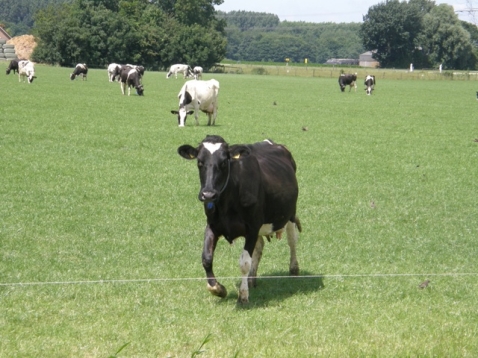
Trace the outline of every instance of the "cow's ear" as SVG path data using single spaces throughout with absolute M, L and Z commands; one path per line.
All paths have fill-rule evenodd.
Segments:
M 194 112 L 195 111 L 191 110 L 187 112 L 188 115 L 192 115 Z
M 229 152 L 230 156 L 231 159 L 236 160 L 243 158 L 249 155 L 250 154 L 250 150 L 245 146 L 235 146 L 231 148 Z
M 171 113 L 177 115 L 180 113 L 176 110 L 171 110 Z
M 184 158 L 190 160 L 197 158 L 198 150 L 190 145 L 183 145 L 178 148 L 178 154 Z

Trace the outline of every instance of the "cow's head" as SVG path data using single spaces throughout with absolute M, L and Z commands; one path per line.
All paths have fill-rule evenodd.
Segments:
M 187 115 L 191 115 L 195 112 L 192 110 L 188 111 L 186 106 L 187 106 L 192 103 L 193 100 L 191 94 L 187 91 L 182 92 L 184 93 L 180 93 L 179 97 L 180 101 L 179 106 L 179 110 L 171 110 L 171 113 L 177 115 L 178 121 L 178 126 L 180 127 L 184 127 L 186 122 Z
M 218 136 L 210 136 L 208 135 L 196 149 L 190 145 L 183 145 L 178 148 L 178 154 L 184 158 L 190 160 L 196 159 L 199 171 L 200 183 L 201 187 L 198 195 L 198 199 L 205 203 L 206 210 L 214 210 L 214 204 L 219 198 L 226 188 L 230 180 L 231 160 L 237 160 L 242 152 L 240 148 L 235 148 L 233 153 L 230 152 L 228 145 L 222 137 Z M 247 147 L 243 147 L 245 151 Z
M 76 74 L 75 73 L 71 73 L 70 75 L 70 79 L 73 80 L 76 78 Z
M 139 85 L 135 87 L 136 89 L 136 91 L 139 96 L 143 96 L 144 94 L 144 89 L 142 84 Z
M 28 75 L 28 83 L 32 83 L 34 79 L 38 78 L 33 74 L 29 74 L 31 75 Z

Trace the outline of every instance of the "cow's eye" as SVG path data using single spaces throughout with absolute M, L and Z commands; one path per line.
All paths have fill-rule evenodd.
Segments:
M 197 166 L 199 167 L 203 167 L 204 163 L 203 162 L 198 160 L 197 162 Z

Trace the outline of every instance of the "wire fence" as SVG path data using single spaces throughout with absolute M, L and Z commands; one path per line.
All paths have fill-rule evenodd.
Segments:
M 478 276 L 478 273 L 468 272 L 470 273 L 448 273 L 392 273 L 346 274 L 303 275 L 293 276 L 266 276 L 248 277 L 263 280 L 281 280 L 314 279 L 333 279 L 356 278 L 383 278 L 406 277 L 418 277 L 423 278 L 440 277 Z M 207 277 L 179 277 L 177 278 L 159 278 L 137 279 L 116 279 L 94 280 L 51 281 L 25 282 L 0 282 L 0 287 L 29 286 L 64 285 L 80 285 L 103 284 L 120 284 L 143 283 L 153 283 L 187 281 L 207 281 Z M 241 280 L 242 276 L 226 276 L 222 277 L 216 277 L 217 281 L 234 280 Z
M 333 78 L 337 78 L 343 73 L 357 73 L 358 78 L 364 78 L 369 74 L 373 74 L 378 79 L 409 80 L 440 80 L 447 81 L 451 80 L 464 81 L 478 81 L 478 71 L 441 71 L 434 69 L 424 69 L 411 71 L 400 69 L 385 69 L 357 67 L 318 67 L 299 65 L 301 66 L 287 65 L 268 65 L 246 64 L 225 64 L 212 69 L 213 72 L 220 72 L 232 74 L 242 74 L 265 75 L 302 77 Z

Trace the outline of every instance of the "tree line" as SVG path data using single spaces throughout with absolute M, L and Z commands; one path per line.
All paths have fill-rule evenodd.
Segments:
M 13 35 L 32 33 L 38 38 L 38 45 L 33 54 L 34 61 L 70 66 L 80 62 L 86 62 L 92 67 L 103 67 L 109 62 L 140 63 L 150 69 L 163 69 L 174 63 L 187 63 L 208 68 L 225 58 L 238 61 L 267 61 L 282 62 L 287 58 L 294 62 L 324 63 L 331 58 L 358 58 L 361 53 L 371 50 L 382 67 L 407 68 L 411 62 L 418 68 L 438 67 L 458 69 L 476 69 L 478 61 L 478 30 L 475 25 L 459 20 L 452 7 L 445 4 L 437 5 L 432 0 L 386 0 L 371 7 L 361 23 L 314 23 L 281 21 L 276 14 L 241 11 L 221 12 L 214 9 L 214 5 L 219 5 L 225 0 L 0 0 L 0 23 Z
M 64 66 L 73 66 L 78 63 L 86 63 L 91 67 L 104 67 L 111 62 L 140 64 L 150 69 L 163 69 L 174 63 L 185 63 L 202 66 L 208 68 L 224 58 L 226 49 L 225 22 L 215 17 L 214 5 L 220 5 L 224 0 L 72 0 L 61 3 L 57 0 L 38 10 L 33 16 L 34 24 L 31 31 L 39 41 L 32 55 L 33 61 Z
M 349 58 L 358 59 L 359 55 L 365 51 L 359 36 L 360 23 L 315 23 L 280 21 L 277 15 L 272 14 L 243 11 L 232 11 L 227 13 L 218 11 L 218 18 L 223 19 L 227 22 L 226 32 L 228 43 L 226 57 L 233 60 L 242 61 L 267 61 L 282 62 L 287 58 L 294 62 L 303 62 L 307 58 L 309 62 L 324 63 L 331 58 Z

